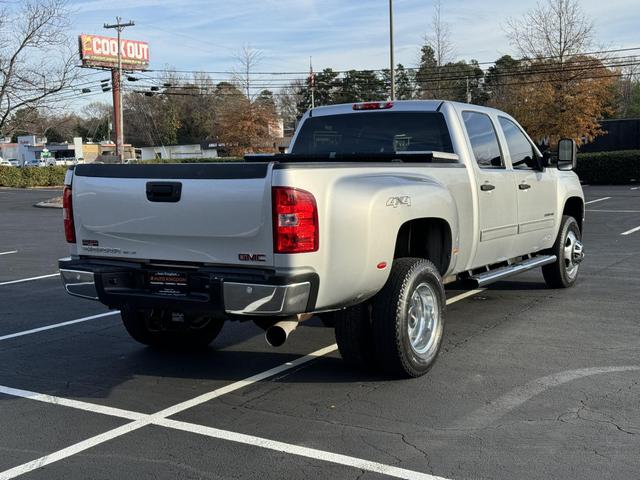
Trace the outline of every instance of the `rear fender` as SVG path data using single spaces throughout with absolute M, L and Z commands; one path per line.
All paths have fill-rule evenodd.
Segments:
M 459 242 L 456 204 L 449 191 L 435 180 L 421 176 L 380 174 L 364 176 L 344 177 L 335 183 L 330 198 L 336 199 L 327 205 L 324 242 L 321 246 L 327 261 L 323 270 L 331 284 L 321 289 L 320 300 L 327 305 L 338 305 L 344 303 L 358 303 L 375 294 L 384 286 L 392 266 L 398 233 L 402 225 L 411 220 L 425 218 L 436 218 L 446 221 L 452 231 L 452 248 L 457 250 Z M 447 271 L 456 267 L 454 255 Z

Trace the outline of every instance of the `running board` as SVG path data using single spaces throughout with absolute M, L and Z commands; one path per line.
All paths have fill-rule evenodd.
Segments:
M 478 288 L 489 284 L 531 269 L 554 263 L 558 258 L 554 255 L 540 255 L 520 262 L 471 276 L 470 279 L 476 282 Z

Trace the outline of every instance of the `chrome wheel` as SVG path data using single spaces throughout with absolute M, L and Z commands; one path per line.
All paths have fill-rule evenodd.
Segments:
M 415 289 L 411 297 L 408 313 L 407 329 L 412 350 L 419 356 L 425 356 L 436 343 L 441 319 L 441 313 L 436 294 L 431 286 L 427 283 L 420 283 Z
M 568 230 L 564 245 L 563 258 L 566 274 L 572 280 L 577 274 L 579 265 L 584 257 L 583 246 L 582 242 L 577 237 L 576 233 L 574 231 Z

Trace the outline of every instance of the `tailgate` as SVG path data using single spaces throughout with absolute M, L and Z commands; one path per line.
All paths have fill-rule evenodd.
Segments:
M 87 256 L 198 263 L 241 265 L 273 265 L 273 247 L 271 217 L 271 185 L 272 163 L 220 163 L 218 164 L 78 165 L 75 170 L 72 188 L 78 254 Z

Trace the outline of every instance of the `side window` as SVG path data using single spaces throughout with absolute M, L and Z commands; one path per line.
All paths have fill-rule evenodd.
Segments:
M 508 148 L 511 159 L 512 165 L 514 169 L 533 169 L 537 167 L 535 150 L 530 142 L 519 127 L 512 121 L 504 117 L 499 117 L 500 124 L 506 139 Z
M 481 168 L 503 168 L 504 164 L 501 153 L 495 129 L 489 116 L 480 112 L 464 111 L 462 116 L 472 147 L 477 163 Z

